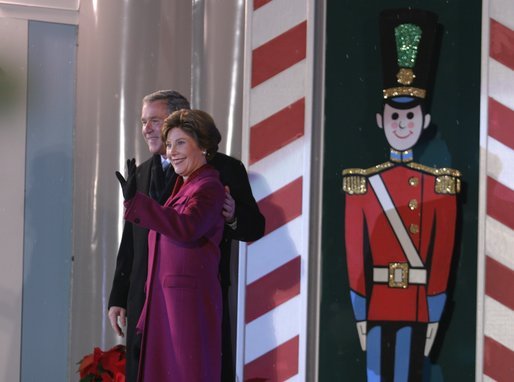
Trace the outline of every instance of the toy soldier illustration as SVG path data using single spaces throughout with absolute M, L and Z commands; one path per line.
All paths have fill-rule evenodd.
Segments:
M 431 120 L 427 110 L 428 87 L 434 56 L 437 16 L 431 12 L 409 9 L 383 11 L 380 16 L 383 77 L 383 111 L 376 116 L 378 127 L 384 130 L 386 139 L 390 146 L 390 160 L 367 169 L 353 168 L 343 170 L 343 189 L 346 195 L 345 226 L 345 239 L 351 300 L 361 346 L 366 353 L 367 381 L 421 381 L 424 359 L 430 353 L 444 308 L 453 250 L 456 219 L 456 195 L 460 190 L 460 173 L 454 169 L 429 167 L 414 162 L 412 149 Z

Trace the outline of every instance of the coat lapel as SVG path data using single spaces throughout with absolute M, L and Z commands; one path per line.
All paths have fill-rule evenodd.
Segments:
M 212 176 L 218 171 L 208 164 L 203 166 L 194 173 L 191 176 L 185 184 L 183 184 L 179 191 L 174 195 L 169 198 L 163 206 L 167 207 L 172 205 L 183 196 L 188 194 L 192 192 L 195 188 L 194 184 L 206 177 Z M 182 181 L 178 175 L 176 182 Z

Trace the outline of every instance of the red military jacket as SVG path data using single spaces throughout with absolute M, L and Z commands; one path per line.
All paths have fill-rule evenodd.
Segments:
M 446 291 L 453 253 L 456 218 L 456 195 L 460 190 L 460 173 L 452 169 L 437 169 L 411 162 L 386 162 L 368 169 L 347 169 L 343 171 L 343 189 L 346 194 L 345 235 L 348 275 L 351 290 L 366 300 L 366 320 L 379 321 L 396 321 L 429 322 L 427 297 L 440 294 Z M 410 249 L 417 254 L 419 263 L 413 265 L 408 259 L 397 234 L 403 230 L 400 235 L 405 238 L 404 243 L 410 241 Z M 394 230 L 390 215 L 395 213 L 395 209 L 401 228 Z M 387 207 L 382 206 L 384 198 L 392 203 Z M 377 187 L 377 180 L 384 188 Z

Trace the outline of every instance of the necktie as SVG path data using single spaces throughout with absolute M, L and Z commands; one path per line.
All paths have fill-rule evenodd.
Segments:
M 168 161 L 164 161 L 162 164 L 162 168 L 164 173 L 166 174 L 166 173 L 169 169 L 171 165 L 172 164 Z

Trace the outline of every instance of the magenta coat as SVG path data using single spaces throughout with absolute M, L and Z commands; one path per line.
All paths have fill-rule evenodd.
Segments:
M 143 339 L 138 380 L 146 382 L 214 382 L 220 380 L 221 366 L 221 316 L 222 308 L 220 284 L 218 275 L 220 256 L 219 244 L 222 237 L 224 225 L 222 210 L 225 192 L 216 170 L 209 165 L 205 165 L 191 175 L 176 194 L 171 196 L 163 207 L 141 192 L 126 203 L 125 219 L 150 229 L 148 239 L 149 256 L 146 300 L 137 328 L 143 332 Z

